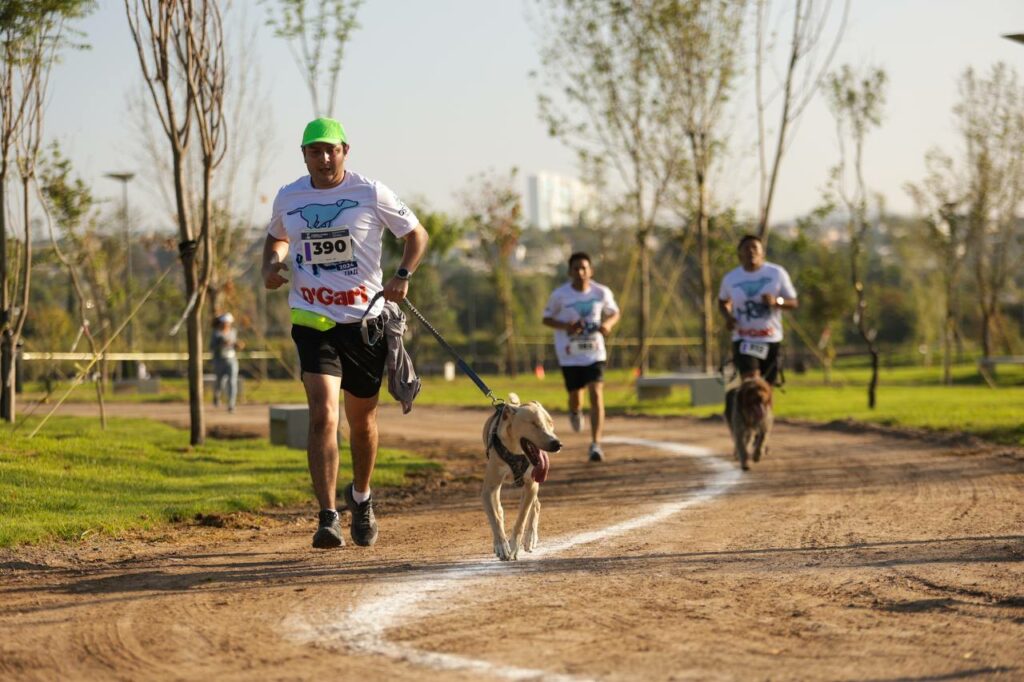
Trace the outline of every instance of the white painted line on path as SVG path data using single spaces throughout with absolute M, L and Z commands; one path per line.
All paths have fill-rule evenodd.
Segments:
M 374 654 L 419 666 L 448 671 L 462 671 L 508 680 L 527 680 L 576 681 L 586 679 L 546 671 L 505 665 L 454 655 L 421 650 L 403 643 L 390 641 L 385 636 L 386 632 L 408 622 L 457 608 L 466 608 L 466 603 L 451 598 L 495 576 L 516 568 L 518 562 L 500 562 L 492 556 L 484 561 L 468 561 L 453 567 L 425 573 L 415 573 L 399 581 L 390 580 L 380 585 L 381 595 L 354 607 L 339 621 L 314 623 L 299 614 L 290 618 L 283 624 L 291 639 L 301 642 L 341 648 L 367 654 Z M 740 481 L 741 473 L 732 463 L 715 456 L 708 448 L 646 439 L 615 437 L 605 439 L 605 443 L 642 446 L 700 459 L 711 471 L 710 479 L 704 487 L 680 500 L 665 503 L 636 517 L 604 528 L 572 535 L 551 542 L 520 558 L 528 560 L 547 557 L 590 543 L 608 540 L 659 522 L 687 508 L 710 501 Z

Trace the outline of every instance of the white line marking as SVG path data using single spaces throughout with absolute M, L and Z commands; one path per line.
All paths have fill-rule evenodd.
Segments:
M 332 622 L 312 623 L 300 614 L 288 618 L 284 624 L 293 640 L 370 654 L 374 654 L 420 666 L 449 671 L 465 671 L 508 680 L 546 680 L 570 682 L 586 679 L 547 671 L 509 666 L 461 656 L 420 650 L 406 644 L 389 641 L 384 633 L 414 618 L 419 619 L 453 608 L 452 596 L 505 571 L 514 570 L 517 563 L 500 562 L 491 557 L 485 561 L 469 561 L 454 567 L 411 576 L 398 582 L 390 581 L 381 587 L 387 592 L 352 609 L 341 619 Z M 736 467 L 717 457 L 708 448 L 644 439 L 615 437 L 604 442 L 653 448 L 679 455 L 698 458 L 713 471 L 706 487 L 682 500 L 666 503 L 635 518 L 601 529 L 580 533 L 549 543 L 522 558 L 541 558 L 593 542 L 604 541 L 661 521 L 687 508 L 710 501 L 740 481 L 741 473 Z M 465 607 L 465 603 L 455 601 L 455 607 Z

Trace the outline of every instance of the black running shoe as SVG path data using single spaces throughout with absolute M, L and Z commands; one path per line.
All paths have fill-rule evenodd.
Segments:
M 589 450 L 588 458 L 590 462 L 601 462 L 604 460 L 604 456 L 602 448 L 597 443 L 592 443 Z
M 351 525 L 350 529 L 353 542 L 361 546 L 370 546 L 375 543 L 377 536 L 377 525 L 372 506 L 372 497 L 361 504 L 356 504 L 353 496 L 354 484 L 350 483 L 344 490 L 344 498 L 351 515 Z
M 319 525 L 318 529 L 314 535 L 312 545 L 315 548 L 323 549 L 340 547 L 344 545 L 341 528 L 339 515 L 336 511 L 330 510 L 321 510 L 318 515 Z

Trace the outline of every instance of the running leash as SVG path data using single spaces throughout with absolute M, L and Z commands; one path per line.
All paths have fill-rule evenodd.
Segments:
M 409 309 L 414 315 L 435 338 L 446 351 L 455 359 L 458 366 L 476 385 L 491 401 L 493 406 L 498 406 L 504 403 L 502 399 L 495 397 L 493 393 L 472 368 L 468 365 L 442 336 L 426 319 L 416 308 L 408 298 L 404 298 L 404 302 Z

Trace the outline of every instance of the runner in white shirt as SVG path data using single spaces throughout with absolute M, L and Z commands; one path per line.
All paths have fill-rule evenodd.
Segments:
M 578 252 L 571 255 L 569 261 L 569 281 L 553 292 L 544 310 L 542 323 L 555 329 L 555 349 L 563 374 L 568 395 L 570 424 L 575 432 L 582 431 L 581 409 L 584 389 L 589 389 L 592 439 L 589 451 L 589 461 L 600 462 L 605 458 L 600 443 L 603 429 L 604 413 L 603 390 L 603 370 L 607 357 L 604 339 L 620 319 L 620 311 L 609 288 L 592 280 L 592 264 L 588 253 Z
M 726 318 L 727 327 L 732 331 L 733 361 L 742 378 L 761 375 L 770 384 L 774 384 L 779 373 L 779 347 L 783 337 L 781 310 L 794 309 L 798 306 L 797 294 L 785 269 L 778 265 L 766 262 L 763 244 L 756 235 L 745 235 L 738 245 L 738 254 L 741 265 L 731 271 L 723 278 L 719 294 L 719 308 Z
M 344 545 L 335 501 L 339 461 L 337 438 L 339 393 L 343 388 L 345 413 L 350 428 L 353 480 L 344 490 L 345 502 L 352 515 L 351 536 L 356 545 L 372 545 L 378 536 L 369 486 L 376 458 L 378 437 L 376 415 L 378 396 L 385 365 L 387 346 L 377 320 L 370 323 L 371 333 L 364 341 L 360 318 L 377 318 L 384 303 L 379 300 L 374 310 L 366 311 L 374 295 L 381 291 L 385 300 L 399 302 L 406 297 L 410 277 L 426 250 L 428 235 L 415 216 L 385 185 L 345 169 L 345 160 L 350 149 L 344 129 L 338 121 L 320 117 L 306 125 L 301 147 L 308 175 L 282 188 L 276 197 L 264 249 L 262 272 L 266 289 L 277 289 L 288 282 L 281 272 L 292 269 L 289 304 L 292 309 L 292 336 L 297 346 L 310 413 L 308 460 L 315 493 L 320 505 L 319 526 L 312 543 L 318 549 Z M 404 241 L 403 257 L 397 272 L 384 283 L 381 267 L 381 245 L 384 228 Z

